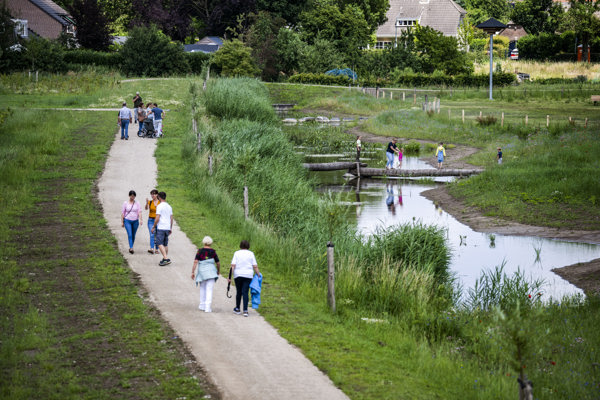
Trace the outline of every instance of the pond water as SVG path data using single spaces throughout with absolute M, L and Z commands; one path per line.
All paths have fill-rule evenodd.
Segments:
M 562 295 L 583 294 L 581 290 L 552 272 L 551 269 L 600 258 L 600 246 L 596 245 L 555 240 L 536 237 L 529 237 L 482 233 L 474 231 L 421 195 L 423 191 L 436 187 L 435 183 L 421 183 L 417 180 L 383 179 L 364 179 L 348 181 L 343 177 L 343 171 L 337 172 L 315 172 L 315 178 L 320 182 L 319 191 L 343 192 L 343 203 L 352 209 L 347 215 L 356 222 L 359 232 L 370 235 L 380 228 L 419 221 L 428 225 L 435 225 L 445 228 L 447 233 L 447 241 L 452 250 L 452 257 L 450 268 L 462 286 L 464 292 L 474 285 L 482 270 L 492 269 L 504 263 L 504 270 L 509 276 L 520 269 L 529 280 L 544 279 L 544 298 L 552 297 L 559 300 Z M 420 169 L 432 167 L 414 157 L 407 157 L 403 163 L 403 168 Z M 340 160 L 334 154 L 327 161 Z M 313 157 L 308 157 L 309 162 L 316 162 Z M 326 162 L 321 156 L 318 162 Z

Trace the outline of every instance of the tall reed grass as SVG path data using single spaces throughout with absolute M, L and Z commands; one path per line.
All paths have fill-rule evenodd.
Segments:
M 209 80 L 204 98 L 204 104 L 207 112 L 221 119 L 235 119 L 239 118 L 248 120 L 268 123 L 276 120 L 275 112 L 269 100 L 267 91 L 263 84 L 256 80 L 249 78 L 234 78 L 230 79 Z

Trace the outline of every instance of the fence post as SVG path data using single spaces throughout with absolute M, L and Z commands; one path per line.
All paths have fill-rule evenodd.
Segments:
M 437 113 L 439 114 L 441 110 L 440 104 L 440 100 L 442 99 L 437 99 Z
M 525 124 L 527 127 L 528 123 L 528 115 L 526 115 L 525 118 Z
M 585 119 L 585 123 L 584 127 L 587 128 L 588 118 L 586 117 Z
M 546 126 L 549 127 L 549 115 L 545 116 L 547 117 L 546 120 Z
M 452 110 L 448 109 L 448 118 L 450 121 L 451 117 L 451 111 Z
M 416 104 L 416 89 L 414 89 L 413 96 L 413 104 Z
M 394 92 L 390 91 L 390 99 L 393 100 L 393 93 Z
M 463 108 L 462 110 L 462 121 L 463 125 L 465 121 L 465 112 Z
M 404 103 L 405 99 L 405 92 L 402 92 L 402 100 Z
M 482 111 L 480 110 L 479 118 L 482 118 Z
M 330 240 L 327 244 L 327 252 L 328 274 L 328 291 L 327 295 L 328 305 L 334 313 L 336 311 L 335 296 L 335 280 L 334 257 L 334 245 Z
M 501 117 L 501 127 L 503 127 L 504 121 L 504 112 L 502 112 Z
M 248 219 L 249 214 L 248 205 L 248 187 L 246 186 L 244 186 L 243 198 L 244 206 L 244 211 L 245 219 Z

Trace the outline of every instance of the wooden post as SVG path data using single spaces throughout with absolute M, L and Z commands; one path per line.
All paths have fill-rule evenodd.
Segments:
M 393 93 L 394 92 L 390 91 L 390 99 L 393 100 Z
M 528 115 L 526 115 L 525 118 L 525 124 L 527 127 L 528 123 Z
M 416 104 L 416 89 L 414 89 L 413 96 L 413 104 Z
M 357 176 L 360 180 L 360 162 L 357 160 L 356 164 Z
M 405 92 L 402 92 L 402 100 L 404 103 L 405 99 Z
M 482 111 L 480 110 L 479 118 L 482 118 Z
M 501 117 L 501 127 L 503 127 L 504 121 L 504 112 L 502 112 Z
M 248 219 L 249 215 L 248 196 L 248 187 L 246 186 L 244 186 L 243 198 L 244 206 L 244 211 L 245 219 Z
M 450 121 L 451 117 L 451 111 L 452 110 L 448 109 L 448 118 Z
M 440 100 L 442 99 L 437 99 L 437 113 L 439 114 L 441 110 L 440 104 Z
M 585 123 L 584 127 L 587 128 L 588 118 L 586 117 L 585 119 Z
M 208 160 L 209 171 L 209 175 L 212 176 L 213 172 L 213 159 L 212 155 L 209 155 Z
M 465 112 L 463 108 L 462 110 L 462 121 L 463 125 L 465 121 Z
M 546 120 L 546 126 L 549 127 L 549 115 L 545 116 L 547 117 Z
M 334 313 L 336 311 L 335 296 L 335 280 L 334 257 L 334 247 L 333 243 L 329 241 L 327 244 L 327 252 L 328 274 L 328 291 L 327 295 L 328 305 Z

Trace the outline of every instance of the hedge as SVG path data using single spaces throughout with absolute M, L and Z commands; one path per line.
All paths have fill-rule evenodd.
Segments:
M 68 64 L 78 64 L 102 66 L 120 68 L 123 60 L 121 53 L 109 52 L 101 52 L 88 49 L 73 49 L 65 52 L 64 59 Z
M 395 75 L 392 79 L 359 79 L 358 83 L 362 86 L 371 87 L 407 86 L 412 87 L 441 86 L 455 86 L 484 87 L 489 84 L 489 75 L 482 74 L 456 75 L 456 76 L 437 74 L 411 73 Z M 291 76 L 287 82 L 294 83 L 306 83 L 330 85 L 348 85 L 350 82 L 349 78 L 341 76 L 333 76 L 322 74 L 302 73 Z M 494 73 L 493 78 L 494 85 L 501 86 L 510 85 L 516 81 L 516 75 L 512 73 Z
M 201 52 L 186 52 L 185 55 L 188 61 L 192 73 L 197 74 L 201 73 L 203 65 L 206 61 L 210 59 L 210 54 L 205 53 Z

